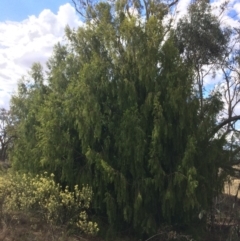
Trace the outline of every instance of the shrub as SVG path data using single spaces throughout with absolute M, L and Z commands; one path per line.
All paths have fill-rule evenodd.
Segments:
M 24 174 L 16 173 L 12 174 L 8 173 L 0 176 L 0 200 L 2 200 L 2 208 L 5 212 L 16 211 L 20 211 L 37 213 L 40 218 L 51 224 L 57 225 L 58 224 L 71 224 L 76 226 L 83 232 L 89 234 L 95 234 L 99 231 L 97 224 L 88 220 L 87 210 L 89 209 L 92 197 L 92 189 L 87 185 L 79 189 L 77 184 L 72 192 L 69 190 L 68 185 L 64 190 L 60 185 L 55 183 L 53 174 L 49 175 L 45 172 L 45 174 L 33 176 L 30 174 Z

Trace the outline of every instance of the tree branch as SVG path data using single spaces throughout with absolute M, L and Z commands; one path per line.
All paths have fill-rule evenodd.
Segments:
M 176 0 L 172 2 L 173 3 L 168 4 L 169 9 L 170 8 L 174 5 L 178 3 L 179 0 Z
M 72 0 L 72 2 L 74 5 L 75 10 L 82 16 L 82 14 L 78 9 L 78 8 L 77 4 L 75 0 Z
M 220 123 L 218 124 L 214 130 L 214 134 L 218 131 L 223 127 L 228 124 L 234 121 L 240 120 L 240 115 L 238 115 L 224 120 Z

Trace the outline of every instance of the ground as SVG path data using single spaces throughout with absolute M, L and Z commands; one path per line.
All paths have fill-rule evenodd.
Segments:
M 196 240 L 191 239 L 191 236 L 181 233 L 177 233 L 171 230 L 171 228 L 161 228 L 158 234 L 142 241 L 166 241 L 170 240 L 197 241 L 240 241 L 240 185 L 240 179 L 230 179 L 230 182 L 225 182 L 224 193 L 214 200 L 214 220 L 210 218 L 208 213 L 209 223 L 200 239 Z M 19 212 L 7 213 L 0 209 L 0 241 L 103 241 L 103 239 L 82 234 L 65 226 L 57 227 L 42 221 L 36 215 Z M 140 241 L 138 240 L 134 240 L 129 237 L 119 238 L 115 237 L 109 241 Z M 200 229 L 195 231 L 199 232 Z M 1 202 L 0 207 L 2 207 Z

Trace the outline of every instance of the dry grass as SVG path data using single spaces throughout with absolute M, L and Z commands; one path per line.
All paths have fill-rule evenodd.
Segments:
M 224 193 L 228 195 L 235 196 L 237 195 L 237 199 L 238 197 L 240 200 L 240 190 L 238 191 L 240 183 L 240 179 L 233 178 L 228 181 L 230 182 L 226 182 L 224 188 Z
M 49 224 L 45 223 L 35 216 L 29 214 L 17 212 L 13 213 L 4 214 L 0 215 L 0 241 L 102 241 L 102 239 L 95 237 L 91 237 L 86 235 L 78 234 L 71 234 L 68 227 L 61 227 L 53 226 Z M 209 232 L 207 237 L 202 240 L 213 241 L 213 240 L 220 241 L 227 241 L 223 234 L 225 233 L 229 233 L 229 229 L 233 226 L 238 223 L 239 225 L 240 209 L 240 189 L 238 193 L 238 190 L 240 183 L 240 179 L 230 179 L 230 181 L 225 183 L 224 193 L 218 200 L 219 205 L 216 206 L 217 209 L 221 211 L 221 214 L 216 216 L 218 216 L 216 221 L 221 229 L 215 230 L 218 232 Z M 168 236 L 163 239 L 157 234 L 156 239 L 151 239 L 151 241 L 156 240 L 168 240 Z M 125 241 L 128 239 L 117 239 L 117 236 L 114 241 L 120 240 Z M 236 205 L 234 209 L 232 207 L 236 201 Z M 237 195 L 237 200 L 233 197 Z M 189 240 L 187 239 L 180 239 L 183 240 Z
M 52 225 L 45 223 L 38 218 L 32 215 L 26 214 L 19 212 L 11 213 L 2 215 L 0 222 L 0 241 L 100 241 L 96 238 L 85 235 L 75 234 L 69 234 L 69 230 L 65 227 L 52 226 Z

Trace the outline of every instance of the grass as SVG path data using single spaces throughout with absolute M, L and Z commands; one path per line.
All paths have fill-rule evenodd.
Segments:
M 35 216 L 21 212 L 14 212 L 6 214 L 1 216 L 0 231 L 0 241 L 80 241 L 78 240 L 85 241 L 100 241 L 99 238 L 89 236 L 85 234 L 76 234 L 73 230 L 69 230 L 67 226 L 57 226 L 51 225 L 42 221 L 42 220 Z M 74 235 L 70 232 L 75 233 Z

